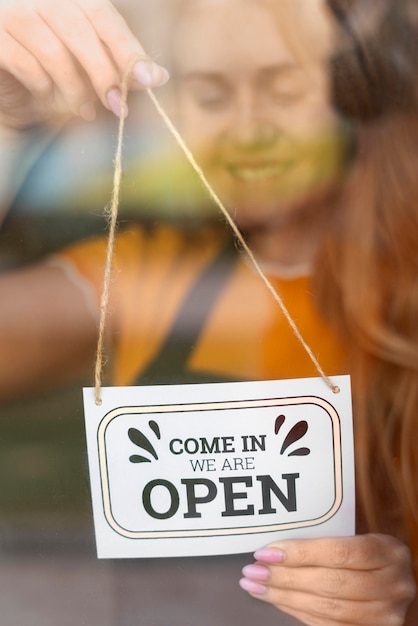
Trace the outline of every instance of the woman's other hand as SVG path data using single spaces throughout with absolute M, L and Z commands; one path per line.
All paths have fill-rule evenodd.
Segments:
M 400 626 L 404 624 L 407 611 L 416 593 L 410 553 L 407 547 L 394 538 L 386 535 L 369 534 L 346 538 L 330 538 L 307 540 L 291 540 L 275 543 L 255 553 L 256 563 L 245 567 L 243 571 L 244 577 L 240 582 L 241 587 L 254 597 L 272 604 L 310 626 Z
M 168 77 L 167 71 L 150 60 L 123 18 L 108 0 L 10 0 L 0 0 L 0 119 L 4 126 L 23 127 L 47 119 L 55 112 L 78 115 L 87 120 L 95 118 L 97 100 L 118 116 L 121 112 L 121 95 L 119 89 L 123 75 L 135 59 L 139 59 L 133 68 L 130 88 L 154 87 L 164 83 Z

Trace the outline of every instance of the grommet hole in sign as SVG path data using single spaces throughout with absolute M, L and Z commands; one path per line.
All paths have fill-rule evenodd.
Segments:
M 149 387 L 102 387 L 103 350 L 122 175 L 122 150 L 127 103 L 129 70 L 122 83 L 122 113 L 120 117 L 112 196 L 108 209 L 109 234 L 101 304 L 95 373 L 95 387 L 84 391 L 89 462 L 98 555 L 105 558 L 223 554 L 253 550 L 281 536 L 313 536 L 354 533 L 354 478 L 351 399 L 349 377 L 338 377 L 333 381 L 327 376 L 290 315 L 283 301 L 264 273 L 229 212 L 212 188 L 188 147 L 151 90 L 147 93 L 209 194 L 226 219 L 237 239 L 319 373 L 320 378 L 268 382 L 203 384 Z M 314 497 L 317 485 L 322 485 L 323 496 Z M 300 445 L 288 450 L 300 438 Z

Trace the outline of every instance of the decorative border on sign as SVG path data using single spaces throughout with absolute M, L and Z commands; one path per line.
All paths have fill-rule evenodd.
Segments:
M 243 401 L 239 400 L 235 401 L 196 403 L 190 404 L 156 405 L 134 407 L 128 406 L 114 409 L 105 415 L 99 425 L 97 434 L 99 467 L 102 491 L 104 518 L 115 532 L 129 539 L 189 538 L 256 534 L 281 531 L 314 526 L 324 523 L 334 516 L 339 509 L 343 499 L 342 476 L 342 453 L 340 419 L 336 409 L 324 399 L 314 396 L 288 398 L 273 398 Z M 334 450 L 335 501 L 326 514 L 319 518 L 302 521 L 234 528 L 222 529 L 217 528 L 211 529 L 159 531 L 130 531 L 120 526 L 112 514 L 105 441 L 106 430 L 110 422 L 121 415 L 130 414 L 155 414 L 236 409 L 294 406 L 294 405 L 315 404 L 324 410 L 331 418 Z

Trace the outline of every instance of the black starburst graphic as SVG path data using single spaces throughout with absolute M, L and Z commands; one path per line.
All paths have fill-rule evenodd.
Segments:
M 300 420 L 292 427 L 284 439 L 279 455 L 283 455 L 290 446 L 300 440 L 308 432 L 308 423 L 304 420 Z M 288 456 L 305 456 L 309 455 L 311 451 L 308 447 L 300 447 L 288 453 Z M 275 421 L 274 431 L 277 436 L 286 420 L 285 415 L 279 415 Z
M 128 430 L 128 436 L 132 443 L 151 455 L 156 460 L 158 460 L 158 455 L 153 445 L 147 436 L 142 432 L 136 428 L 133 427 Z M 133 463 L 150 463 L 152 460 L 148 457 L 139 454 L 135 454 L 130 456 L 129 460 Z M 159 425 L 155 421 L 151 420 L 148 425 L 155 436 L 159 441 L 161 437 Z

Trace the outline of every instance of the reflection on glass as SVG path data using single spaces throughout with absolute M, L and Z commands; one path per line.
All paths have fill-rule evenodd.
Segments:
M 359 531 L 377 529 L 394 535 L 416 547 L 415 425 L 416 367 L 416 206 L 416 9 L 412 2 L 350 3 L 341 1 L 189 0 L 132 3 L 126 0 L 119 7 L 151 55 L 170 69 L 171 79 L 157 94 L 213 186 L 238 223 L 254 253 L 328 375 L 351 372 L 355 405 L 359 494 Z M 0 213 L 6 216 L 0 235 L 0 319 L 1 471 L 0 522 L 3 563 L 0 567 L 2 613 L 18 624 L 137 624 L 150 625 L 296 623 L 266 604 L 251 599 L 237 587 L 240 570 L 250 557 L 238 557 L 113 563 L 95 561 L 86 463 L 80 385 L 91 385 L 106 245 L 102 210 L 110 198 L 117 119 L 97 106 L 97 119 L 91 123 L 67 115 L 5 132 L 3 153 L 11 160 Z M 316 376 L 315 368 L 233 238 L 215 207 L 144 93 L 131 91 L 124 149 L 124 177 L 107 332 L 106 382 L 119 385 L 286 378 Z M 15 114 L 32 111 L 25 95 Z M 11 119 L 0 90 L 4 127 Z M 10 75 L 0 73 L 0 83 L 10 87 Z M 56 26 L 61 45 L 71 45 Z M 82 38 L 76 48 L 92 53 Z M 77 4 L 68 0 L 55 13 Z

